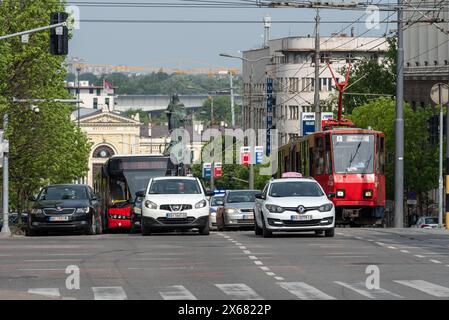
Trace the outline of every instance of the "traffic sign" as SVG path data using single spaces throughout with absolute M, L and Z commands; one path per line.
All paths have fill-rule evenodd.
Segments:
M 211 172 L 212 164 L 210 163 L 204 163 L 203 166 L 203 178 L 210 178 L 211 176 Z
M 222 163 L 215 163 L 214 166 L 214 177 L 217 177 L 218 178 L 222 176 Z
M 263 163 L 264 151 L 264 147 L 262 146 L 257 146 L 255 147 L 254 148 L 255 160 L 255 164 L 261 164 Z
M 240 152 L 240 164 L 247 166 L 251 164 L 252 163 L 251 154 L 251 147 L 241 147 Z
M 438 83 L 434 85 L 433 85 L 431 89 L 430 94 L 432 101 L 436 104 L 444 104 L 448 103 L 449 99 L 449 88 L 447 84 L 443 83 Z M 440 100 L 441 97 L 441 102 Z

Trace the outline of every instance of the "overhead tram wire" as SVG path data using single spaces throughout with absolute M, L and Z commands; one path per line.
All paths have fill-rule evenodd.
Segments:
M 201 23 L 210 24 L 261 24 L 261 20 L 189 20 L 175 19 L 171 20 L 169 19 L 165 20 L 153 19 L 81 19 L 80 22 L 87 23 L 177 23 L 181 24 L 183 23 L 190 24 L 188 23 L 196 24 L 194 23 L 203 24 Z M 270 22 L 274 24 L 311 24 L 315 22 L 311 20 L 275 20 Z M 331 24 L 344 23 L 351 23 L 351 21 L 324 21 L 319 23 Z M 390 20 L 385 22 L 381 22 L 382 24 L 391 22 Z M 361 21 L 357 23 L 365 23 Z

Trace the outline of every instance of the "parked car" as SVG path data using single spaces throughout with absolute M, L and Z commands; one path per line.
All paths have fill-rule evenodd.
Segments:
M 142 235 L 149 235 L 154 232 L 162 231 L 181 230 L 198 229 L 201 235 L 209 235 L 210 231 L 209 219 L 210 207 L 207 197 L 211 197 L 215 194 L 211 191 L 206 191 L 198 178 L 192 177 L 176 176 L 178 177 L 162 177 L 152 178 L 149 182 L 148 187 L 145 193 L 139 192 L 135 195 L 145 198 L 142 208 L 142 220 L 141 225 L 142 231 Z
M 223 205 L 224 203 L 224 196 L 222 195 L 220 196 L 215 196 L 211 197 L 210 204 L 210 215 L 209 219 L 210 223 L 210 229 L 212 230 L 216 230 L 217 228 L 217 222 L 216 218 L 217 212 Z
M 260 193 L 260 190 L 228 190 L 224 197 L 224 205 L 218 210 L 216 219 L 217 219 L 217 230 L 223 230 L 231 228 L 242 228 L 246 227 L 253 228 L 254 224 L 254 214 L 255 196 Z
M 433 217 L 423 216 L 425 217 L 420 217 L 415 225 L 413 225 L 413 227 L 418 228 L 422 228 L 429 229 L 438 228 L 439 224 L 438 223 L 438 219 L 437 217 Z
M 30 200 L 34 202 L 33 206 L 28 218 L 28 224 L 26 234 L 32 236 L 54 230 L 61 231 L 82 231 L 86 234 L 102 234 L 101 211 L 100 202 L 90 186 L 73 184 L 62 184 L 60 185 L 50 185 L 42 189 L 37 197 L 31 197 Z
M 271 237 L 274 232 L 298 232 L 311 231 L 320 234 L 324 232 L 326 237 L 334 237 L 335 215 L 335 209 L 333 203 L 329 200 L 324 191 L 317 181 L 312 178 L 302 178 L 299 173 L 296 178 L 290 175 L 280 179 L 274 179 L 268 182 L 261 194 L 256 195 L 255 216 L 254 229 L 256 235 L 263 235 L 263 237 Z M 335 196 L 331 193 L 329 197 Z
M 142 210 L 142 208 L 144 197 L 140 197 L 136 196 L 131 212 L 131 228 L 130 232 L 132 233 L 136 233 L 141 231 Z M 141 193 L 145 193 L 144 189 Z

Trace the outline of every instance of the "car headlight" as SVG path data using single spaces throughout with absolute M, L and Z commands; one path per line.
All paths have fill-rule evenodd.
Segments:
M 319 211 L 322 212 L 327 212 L 332 210 L 333 209 L 333 205 L 332 203 L 329 203 L 325 204 L 319 207 Z
M 85 207 L 81 208 L 77 208 L 75 213 L 79 213 L 84 214 L 89 213 L 90 209 L 89 207 Z
M 228 208 L 229 209 L 225 209 L 225 213 L 228 214 L 233 214 L 237 213 L 237 210 L 236 209 Z
M 157 209 L 157 204 L 156 204 L 153 202 L 149 200 L 146 200 L 145 203 L 145 207 L 147 207 L 149 209 Z
M 31 214 L 43 214 L 43 210 L 41 209 L 32 209 Z
M 269 212 L 274 213 L 280 213 L 284 212 L 284 208 L 276 205 L 266 204 L 265 207 Z
M 207 205 L 207 201 L 206 200 L 203 200 L 199 201 L 199 202 L 195 204 L 195 208 L 198 209 L 203 208 Z

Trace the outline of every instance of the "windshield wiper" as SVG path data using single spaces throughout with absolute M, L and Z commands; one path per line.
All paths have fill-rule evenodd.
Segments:
M 346 170 L 348 173 L 348 169 L 351 167 L 352 163 L 354 160 L 361 146 L 362 141 L 360 141 L 358 145 L 354 154 L 352 155 L 351 155 L 349 164 Z

